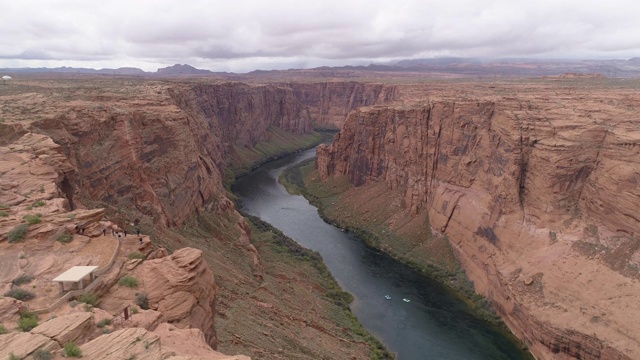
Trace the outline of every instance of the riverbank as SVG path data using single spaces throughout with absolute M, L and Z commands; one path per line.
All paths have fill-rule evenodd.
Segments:
M 244 214 L 243 215 L 250 223 L 253 230 L 253 237 L 254 243 L 263 256 L 267 256 L 272 264 L 290 264 L 292 269 L 301 270 L 310 277 L 315 279 L 315 283 L 319 284 L 322 290 L 320 294 L 323 300 L 330 303 L 324 305 L 331 319 L 335 321 L 336 325 L 345 330 L 343 334 L 345 341 L 349 341 L 366 344 L 371 351 L 370 359 L 395 359 L 394 354 L 390 353 L 379 340 L 370 334 L 359 322 L 351 311 L 349 305 L 353 300 L 353 296 L 340 287 L 327 267 L 319 253 L 303 247 L 276 228 L 257 217 Z M 305 321 L 308 326 L 313 326 L 312 321 Z
M 229 163 L 225 173 L 224 183 L 227 190 L 230 190 L 236 179 L 251 172 L 267 162 L 308 149 L 312 148 L 333 138 L 337 131 L 321 129 L 317 129 L 308 134 L 297 134 L 285 131 L 278 128 L 271 128 L 268 132 L 268 140 L 257 144 L 253 147 L 248 148 L 246 147 L 234 146 L 234 153 Z
M 469 281 L 454 255 L 448 240 L 445 236 L 433 234 L 430 230 L 429 220 L 426 216 L 421 218 L 405 219 L 393 218 L 398 204 L 395 200 L 403 198 L 398 194 L 389 196 L 389 191 L 384 184 L 374 184 L 353 189 L 347 178 L 339 178 L 326 182 L 322 182 L 315 171 L 315 159 L 310 159 L 284 171 L 279 180 L 290 193 L 303 195 L 317 208 L 320 215 L 325 221 L 355 234 L 370 247 L 380 250 L 417 271 L 427 277 L 435 280 L 449 288 L 455 295 L 473 308 L 473 313 L 478 317 L 498 327 L 507 336 L 517 343 L 522 343 L 513 336 L 491 307 L 486 299 L 474 291 L 473 283 Z

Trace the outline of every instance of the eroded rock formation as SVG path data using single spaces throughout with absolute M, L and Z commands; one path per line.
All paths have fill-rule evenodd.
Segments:
M 368 107 L 351 112 L 333 145 L 318 148 L 317 169 L 322 177 L 347 176 L 356 188 L 374 182 L 385 182 L 388 188 L 404 194 L 402 204 L 408 217 L 427 212 L 433 229 L 447 234 L 475 289 L 489 298 L 513 332 L 524 340 L 538 358 L 627 359 L 640 357 L 640 338 L 637 331 L 640 314 L 631 303 L 640 293 L 638 270 L 640 266 L 639 239 L 635 236 L 640 230 L 638 180 L 640 176 L 640 135 L 635 108 L 640 102 L 640 98 L 623 90 L 602 91 L 598 97 L 590 97 L 587 90 L 553 88 L 558 91 L 552 101 L 543 93 L 526 93 L 520 98 L 497 98 L 492 94 L 454 101 L 433 99 L 426 105 L 412 108 L 390 107 Z
M 183 248 L 164 258 L 145 261 L 134 270 L 133 275 L 142 281 L 147 295 L 150 308 L 161 312 L 164 320 L 182 328 L 193 328 L 200 329 L 204 334 L 206 342 L 215 349 L 216 345 L 216 340 L 214 322 L 216 290 L 213 273 L 202 257 L 202 251 L 191 248 Z

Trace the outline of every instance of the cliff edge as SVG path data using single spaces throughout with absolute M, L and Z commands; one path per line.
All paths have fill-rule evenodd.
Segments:
M 640 176 L 640 136 L 635 109 L 640 103 L 640 98 L 624 89 L 602 91 L 598 97 L 589 96 L 589 89 L 552 87 L 556 94 L 552 101 L 543 92 L 514 90 L 515 97 L 495 97 L 495 91 L 483 96 L 455 100 L 426 99 L 427 105 L 407 108 L 378 106 L 359 109 L 350 114 L 333 144 L 318 148 L 317 169 L 322 178 L 347 177 L 357 193 L 364 193 L 378 183 L 384 183 L 388 193 L 396 191 L 402 196 L 398 201 L 399 213 L 387 220 L 387 226 L 401 234 L 400 219 L 427 215 L 433 230 L 446 235 L 477 291 L 489 299 L 512 331 L 525 342 L 538 359 L 628 359 L 640 357 L 640 338 L 637 331 L 640 314 L 632 304 L 639 294 L 640 240 L 636 235 L 640 229 L 638 180 Z

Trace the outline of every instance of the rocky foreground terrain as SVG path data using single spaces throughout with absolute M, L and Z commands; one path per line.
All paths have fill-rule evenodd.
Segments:
M 114 341 L 142 358 L 173 356 L 204 357 L 216 348 L 223 352 L 267 359 L 368 358 L 380 353 L 375 343 L 350 316 L 332 279 L 309 257 L 267 228 L 250 223 L 237 212 L 227 187 L 235 176 L 265 160 L 319 141 L 315 128 L 341 128 L 335 143 L 319 151 L 318 170 L 329 184 L 348 179 L 352 185 L 339 204 L 366 220 L 373 200 L 389 199 L 381 224 L 401 235 L 381 247 L 395 255 L 413 256 L 411 260 L 430 264 L 432 256 L 414 234 L 435 231 L 446 234 L 476 290 L 489 298 L 511 330 L 525 342 L 537 358 L 640 358 L 636 324 L 640 319 L 633 302 L 639 291 L 636 228 L 637 127 L 638 82 L 595 78 L 562 78 L 494 82 L 438 81 L 399 85 L 412 79 L 393 79 L 383 83 L 345 81 L 299 82 L 283 79 L 263 85 L 201 79 L 149 80 L 141 78 L 31 76 L 0 83 L 0 200 L 5 214 L 0 218 L 0 283 L 4 292 L 17 287 L 34 288 L 36 298 L 20 303 L 5 297 L 0 320 L 11 332 L 0 337 L 0 357 L 7 356 L 24 337 L 46 335 L 31 351 L 46 345 L 53 351 L 73 337 L 85 354 L 106 356 Z M 26 335 L 14 329 L 22 312 L 49 305 L 58 295 L 50 280 L 71 264 L 105 267 L 94 290 L 98 297 L 87 322 L 90 336 L 64 337 L 33 329 Z M 145 293 L 149 310 L 139 311 L 127 325 L 103 335 L 97 324 L 138 300 L 136 294 Z M 120 249 L 112 236 L 102 234 L 103 227 L 131 227 L 132 222 L 145 235 L 142 247 L 133 239 Z M 41 327 L 66 315 L 79 320 L 86 306 L 65 304 L 40 316 Z M 9 242 L 10 231 L 27 224 L 22 240 Z M 17 286 L 11 282 L 21 275 L 32 275 L 35 283 Z M 138 289 L 119 284 L 124 275 L 136 278 Z M 149 257 L 145 260 L 128 258 L 134 251 Z M 70 243 L 57 240 L 66 234 L 72 235 Z M 85 225 L 85 233 L 77 234 L 76 225 Z M 163 336 L 169 331 L 184 337 Z
M 422 243 L 414 243 L 419 232 L 413 219 L 427 219 L 434 233 L 446 235 L 476 290 L 487 297 L 512 331 L 527 344 L 538 359 L 640 359 L 640 312 L 635 304 L 640 292 L 640 230 L 638 182 L 640 178 L 640 95 L 637 82 L 600 80 L 574 81 L 563 80 L 547 82 L 489 84 L 465 83 L 448 85 L 425 91 L 420 102 L 401 106 L 376 106 L 358 109 L 350 114 L 333 143 L 318 149 L 317 170 L 322 178 L 333 182 L 346 177 L 352 186 L 340 199 L 360 216 L 381 222 L 394 233 L 403 235 L 402 245 L 383 239 L 379 246 L 399 257 L 423 264 L 433 262 L 423 250 L 431 239 L 425 235 Z M 394 208 L 381 217 L 372 210 L 386 207 Z
M 312 130 L 311 109 L 297 99 L 291 87 L 191 81 L 164 82 L 140 79 L 30 78 L 0 83 L 0 145 L 3 155 L 0 164 L 0 240 L 2 260 L 0 278 L 3 294 L 19 289 L 31 291 L 36 298 L 15 302 L 8 296 L 1 300 L 10 302 L 0 321 L 9 334 L 2 335 L 1 355 L 32 356 L 45 345 L 41 341 L 23 348 L 19 323 L 28 313 L 36 311 L 41 327 L 67 313 L 82 312 L 89 308 L 60 298 L 58 286 L 50 280 L 72 265 L 98 265 L 99 278 L 87 292 L 98 297 L 88 302 L 93 316 L 80 326 L 88 335 L 47 342 L 46 350 L 54 351 L 73 339 L 86 355 L 97 356 L 107 347 L 122 347 L 132 356 L 141 357 L 140 343 L 159 344 L 149 358 L 167 357 L 172 351 L 179 356 L 210 358 L 193 349 L 220 349 L 227 353 L 241 353 L 256 358 L 369 358 L 380 346 L 353 318 L 337 285 L 317 258 L 300 249 L 263 224 L 256 230 L 237 212 L 226 188 L 236 174 L 248 171 L 259 162 L 318 142 L 321 137 Z M 103 228 L 142 229 L 143 245 L 130 235 L 120 248 L 112 234 L 103 235 Z M 105 321 L 122 313 L 127 304 L 139 309 L 130 322 L 108 328 L 109 336 L 101 335 Z M 170 342 L 157 331 L 173 331 L 173 327 L 192 331 L 184 336 L 202 339 L 192 343 Z M 132 339 L 116 332 L 122 328 L 143 328 Z M 137 285 L 130 287 L 119 283 L 124 277 L 136 278 Z M 353 100 L 335 112 L 345 112 L 360 104 Z M 105 358 L 121 359 L 125 352 L 105 353 Z M 20 285 L 15 279 L 27 277 L 32 281 Z M 200 250 L 184 250 L 188 245 Z

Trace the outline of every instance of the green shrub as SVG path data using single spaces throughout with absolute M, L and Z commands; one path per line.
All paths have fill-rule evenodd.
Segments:
M 35 294 L 23 289 L 19 288 L 14 288 L 4 293 L 4 296 L 15 298 L 15 299 L 23 301 L 27 301 L 32 299 L 36 297 L 36 295 Z
M 24 224 L 20 224 L 9 232 L 8 235 L 8 242 L 11 243 L 19 242 L 19 241 L 23 240 L 28 230 L 28 225 Z
M 5 210 L 10 208 L 9 205 L 2 203 L 0 203 L 0 209 Z
M 146 259 L 146 256 L 143 254 L 139 252 L 131 252 L 133 253 L 129 253 L 128 256 L 129 259 Z
M 32 215 L 29 214 L 24 216 L 23 219 L 27 221 L 27 223 L 31 224 L 31 225 L 40 223 L 41 222 L 42 214 L 38 214 Z
M 50 350 L 44 349 L 39 349 L 35 351 L 33 355 L 35 360 L 49 360 L 53 359 L 53 355 Z
M 89 292 L 79 296 L 76 300 L 90 305 L 92 306 L 96 306 L 98 298 L 96 294 Z
M 143 293 L 137 293 L 136 296 L 136 303 L 141 309 L 148 310 L 149 308 L 148 299 L 147 294 Z
M 138 307 L 133 306 L 132 308 L 131 306 L 131 313 L 134 314 L 138 314 L 139 312 L 139 311 Z
M 47 204 L 43 201 L 41 200 L 37 200 L 39 201 L 34 202 L 32 206 L 32 207 L 36 208 L 34 207 L 41 207 Z
M 21 360 L 21 357 L 20 357 L 16 355 L 13 352 L 9 354 L 9 358 L 7 359 L 12 360 Z
M 73 342 L 68 342 L 64 347 L 64 354 L 69 357 L 75 357 L 79 358 L 82 357 L 82 352 L 80 348 Z
M 13 284 L 17 286 L 30 283 L 33 279 L 33 276 L 32 276 L 28 274 L 24 274 L 19 276 L 12 281 Z
M 73 235 L 72 235 L 68 233 L 65 233 L 58 236 L 56 240 L 64 244 L 71 242 L 73 239 Z
M 97 323 L 97 327 L 101 328 L 111 324 L 111 320 L 109 319 L 103 319 Z
M 18 324 L 18 326 L 23 332 L 27 332 L 34 328 L 38 326 L 38 318 L 36 313 L 26 311 L 21 314 Z
M 125 275 L 120 279 L 118 283 L 120 286 L 124 286 L 132 288 L 136 288 L 138 285 L 138 280 L 134 277 L 129 275 Z
M 8 332 L 8 330 L 3 326 L 5 325 L 0 324 L 0 335 L 7 334 Z
M 9 215 L 9 213 L 5 211 L 0 211 L 0 217 L 8 217 Z

